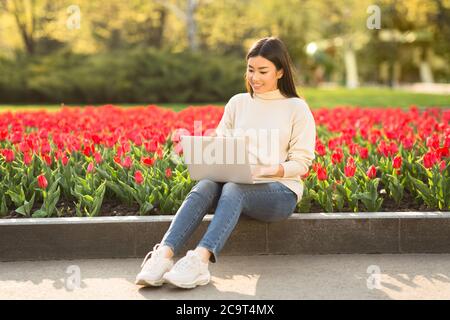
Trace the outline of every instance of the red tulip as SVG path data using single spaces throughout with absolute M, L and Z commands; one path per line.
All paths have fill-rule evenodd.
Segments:
M 321 166 L 322 165 L 318 162 L 314 162 L 312 165 L 312 169 L 317 173 L 318 170 Z
M 32 161 L 32 154 L 28 153 L 30 152 L 25 152 L 27 153 L 24 153 L 24 162 L 26 165 L 30 165 Z
M 395 142 L 391 141 L 390 146 L 390 155 L 393 155 L 397 153 L 398 151 L 398 146 Z
M 367 159 L 368 157 L 368 148 L 364 147 L 360 147 L 359 150 L 359 154 L 362 159 Z
M 449 155 L 449 147 L 444 147 L 446 146 L 439 148 L 436 150 L 436 154 L 438 155 L 440 159 L 444 157 L 448 157 Z
M 67 165 L 68 161 L 68 159 L 66 155 L 64 154 L 61 158 L 62 163 L 65 167 Z
M 12 135 L 10 139 L 10 141 L 14 144 L 20 143 L 23 139 L 23 132 L 21 131 L 15 131 Z
M 411 150 L 413 146 L 414 142 L 413 143 L 413 139 L 407 137 L 403 139 L 402 138 L 401 142 L 403 146 L 403 149 L 407 150 Z
M 366 174 L 370 179 L 374 179 L 375 178 L 377 174 L 376 167 L 373 165 L 371 165 L 367 171 Z
M 445 170 L 446 166 L 447 166 L 445 161 L 443 160 L 442 160 L 439 165 L 439 169 L 441 173 Z
M 432 137 L 427 137 L 426 140 L 426 146 L 433 149 L 434 150 L 438 148 L 439 148 L 440 143 L 438 134 L 434 133 Z
M 316 149 L 317 153 L 321 156 L 324 156 L 326 153 L 326 147 L 322 144 L 318 144 L 316 147 Z
M 125 158 L 122 163 L 122 166 L 126 168 L 130 168 L 132 165 L 132 158 L 131 160 L 130 156 L 129 156 L 125 157 Z
M 95 145 L 96 143 L 96 145 L 100 144 L 101 140 L 101 139 L 98 135 L 94 134 L 91 138 Z
M 400 156 L 396 156 L 393 160 L 393 168 L 397 169 L 401 168 L 402 164 L 402 157 Z
M 327 172 L 326 168 L 320 167 L 317 170 L 317 174 L 318 180 L 324 181 L 322 180 L 327 180 Z
M 103 160 L 101 154 L 99 152 L 95 152 L 94 155 L 95 160 L 97 164 L 103 163 L 102 162 Z
M 424 155 L 423 160 L 425 168 L 428 168 L 426 169 L 433 167 L 433 166 L 438 160 L 434 152 L 430 151 Z
M 353 177 L 355 174 L 356 170 L 356 166 L 354 162 L 354 159 L 350 157 L 347 162 L 347 164 L 344 168 L 344 172 L 347 178 L 348 177 Z
M 53 161 L 51 157 L 47 154 L 41 154 L 41 156 L 44 160 L 46 164 L 50 167 L 52 165 Z
M 155 158 L 147 157 L 143 157 L 141 160 L 142 163 L 148 166 L 152 166 L 153 165 L 155 160 L 153 159 Z
M 356 167 L 354 166 L 345 166 L 344 169 L 345 175 L 348 177 L 352 177 L 354 176 L 356 171 Z
M 350 143 L 349 146 L 349 152 L 352 156 L 356 154 L 358 150 L 358 146 L 359 148 L 358 144 L 352 143 Z
M 165 174 L 167 178 L 170 178 L 172 175 L 172 170 L 169 168 L 168 167 L 165 171 Z
M 29 152 L 30 148 L 27 142 L 26 141 L 22 141 L 19 145 L 19 146 L 18 150 L 23 153 Z
M 50 143 L 49 145 L 48 141 L 46 141 L 41 144 L 41 152 L 42 154 L 46 154 L 50 153 L 52 149 L 51 148 Z
M 87 168 L 87 172 L 89 173 L 93 171 L 94 169 L 94 164 L 91 162 L 90 162 Z
M 331 157 L 333 165 L 341 162 L 344 156 L 341 148 L 336 148 Z
M 149 152 L 153 153 L 157 150 L 158 146 L 158 142 L 154 140 L 147 142 L 144 143 L 144 144 L 146 151 Z
M 141 135 L 138 135 L 134 137 L 133 138 L 132 140 L 133 142 L 136 146 L 141 146 L 142 144 L 142 139 Z
M 9 149 L 5 149 L 1 152 L 4 157 L 5 157 L 5 161 L 9 163 L 14 161 L 15 159 L 15 155 L 13 150 Z
M 144 178 L 141 171 L 140 172 L 139 170 L 135 172 L 134 177 L 137 184 L 142 184 L 142 183 L 144 179 Z
M 347 165 L 355 165 L 355 161 L 353 157 L 349 157 L 347 161 Z
M 378 146 L 377 149 L 378 152 L 386 157 L 390 156 L 398 152 L 398 148 L 394 141 L 391 141 L 388 146 L 384 140 L 382 140 Z
M 90 156 L 91 150 L 89 146 L 86 146 L 85 148 L 84 146 L 83 153 L 85 156 Z
M 0 130 L 0 141 L 2 141 L 6 140 L 6 138 L 8 134 L 8 129 L 2 129 L 4 130 Z
M 45 175 L 40 175 L 37 177 L 38 185 L 41 189 L 46 189 L 48 185 L 47 179 L 46 179 Z

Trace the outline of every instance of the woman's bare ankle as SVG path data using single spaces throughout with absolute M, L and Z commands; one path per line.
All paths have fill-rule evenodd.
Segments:
M 194 251 L 198 254 L 200 255 L 201 259 L 204 263 L 209 263 L 209 259 L 211 255 L 211 252 L 207 249 L 203 247 L 198 247 L 200 246 L 196 247 Z
M 173 257 L 174 253 L 172 249 L 168 246 L 164 245 L 165 246 L 162 246 L 158 249 L 162 250 L 163 254 L 165 258 L 169 258 L 169 259 Z

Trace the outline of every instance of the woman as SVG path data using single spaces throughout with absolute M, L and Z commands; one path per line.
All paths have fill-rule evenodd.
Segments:
M 259 39 L 247 53 L 246 85 L 248 93 L 237 94 L 226 104 L 223 116 L 216 130 L 216 134 L 223 136 L 237 129 L 276 130 L 278 134 L 275 142 L 279 145 L 278 150 L 272 150 L 279 161 L 275 163 L 262 165 L 260 160 L 252 168 L 253 177 L 270 177 L 267 183 L 255 184 L 223 183 L 215 182 L 205 179 L 198 182 L 192 189 L 179 209 L 160 244 L 155 245 L 153 251 L 149 252 L 142 263 L 142 271 L 137 275 L 136 284 L 158 286 L 168 282 L 182 288 L 191 288 L 209 283 L 210 275 L 208 268 L 209 261 L 215 263 L 221 250 L 237 223 L 241 213 L 256 219 L 269 222 L 286 219 L 293 213 L 303 194 L 303 187 L 301 176 L 307 172 L 315 157 L 316 128 L 313 116 L 306 102 L 298 96 L 294 84 L 291 60 L 284 44 L 277 37 Z M 195 250 L 189 250 L 186 255 L 174 265 L 172 258 L 180 249 L 201 222 L 204 215 L 215 207 L 213 218 L 204 236 Z M 257 149 L 257 141 L 250 140 L 249 145 Z

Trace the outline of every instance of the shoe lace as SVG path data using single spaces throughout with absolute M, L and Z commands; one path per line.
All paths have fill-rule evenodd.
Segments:
M 178 271 L 182 272 L 186 270 L 192 269 L 192 267 L 196 267 L 197 268 L 199 264 L 199 258 L 193 253 L 191 253 L 189 254 L 180 260 L 176 264 L 174 267 L 175 270 Z
M 153 257 L 153 253 L 157 252 L 156 251 L 160 246 L 160 244 L 159 243 L 154 246 L 152 251 L 148 252 L 143 261 L 141 265 L 141 269 L 142 268 L 150 257 L 151 254 Z

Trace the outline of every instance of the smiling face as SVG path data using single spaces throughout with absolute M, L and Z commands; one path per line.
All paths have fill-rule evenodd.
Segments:
M 283 76 L 283 70 L 281 69 L 277 71 L 276 66 L 269 60 L 261 56 L 256 56 L 254 57 L 250 57 L 247 61 L 247 68 L 246 77 L 250 85 L 255 93 L 262 93 L 275 90 L 277 89 L 277 84 L 278 80 Z

